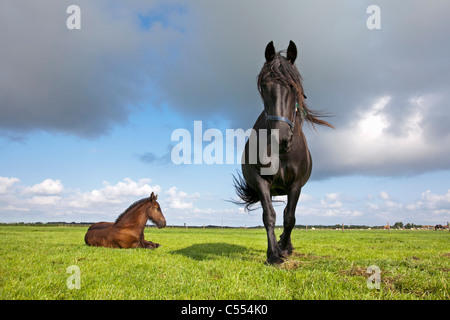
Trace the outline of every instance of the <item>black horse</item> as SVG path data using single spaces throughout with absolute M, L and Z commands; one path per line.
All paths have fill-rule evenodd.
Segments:
M 267 46 L 265 52 L 266 61 L 258 77 L 258 89 L 264 103 L 264 110 L 257 119 L 253 127 L 253 132 L 245 146 L 242 161 L 242 176 L 234 177 L 234 183 L 237 194 L 243 202 L 236 202 L 245 205 L 245 210 L 251 210 L 251 205 L 261 201 L 263 212 L 263 221 L 266 229 L 268 241 L 267 260 L 268 264 L 282 263 L 284 258 L 292 253 L 291 232 L 295 224 L 295 211 L 302 187 L 306 184 L 311 174 L 312 168 L 312 160 L 302 128 L 304 120 L 314 124 L 323 125 L 333 128 L 333 126 L 319 117 L 323 115 L 310 109 L 306 106 L 301 76 L 294 64 L 297 56 L 297 47 L 291 40 L 285 57 L 276 52 L 272 41 Z M 272 196 L 287 195 L 287 204 L 284 210 L 284 229 L 279 241 L 277 242 L 274 231 L 276 219 L 276 214 L 272 204 Z

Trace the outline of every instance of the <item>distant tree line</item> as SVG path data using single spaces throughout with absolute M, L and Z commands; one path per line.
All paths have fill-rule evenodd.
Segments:
M 40 226 L 38 225 L 47 226 L 51 225 L 56 226 L 88 226 L 94 223 L 94 222 L 33 222 L 28 223 L 22 222 L 16 223 L 0 223 L 0 225 L 25 225 Z M 341 229 L 343 224 L 336 224 L 334 225 L 296 225 L 295 228 L 300 229 L 309 229 L 313 228 L 318 229 Z M 401 222 L 397 222 L 390 227 L 393 229 L 404 229 L 421 228 L 424 226 L 418 224 L 410 223 L 405 224 L 405 225 Z M 382 229 L 386 226 L 351 225 L 344 225 L 344 229 Z M 195 226 L 193 225 L 188 227 L 191 228 L 235 228 L 228 226 L 216 226 L 218 225 Z M 263 228 L 263 226 L 245 226 L 244 228 Z M 186 223 L 184 226 L 179 225 L 172 225 L 172 227 L 186 227 Z M 275 226 L 278 228 L 282 228 L 282 226 Z M 235 227 L 237 228 L 242 228 L 242 227 Z
M 422 225 L 418 225 L 413 223 L 408 223 L 405 225 L 404 226 L 402 222 L 396 222 L 392 227 L 392 228 L 403 229 L 421 228 L 423 227 Z

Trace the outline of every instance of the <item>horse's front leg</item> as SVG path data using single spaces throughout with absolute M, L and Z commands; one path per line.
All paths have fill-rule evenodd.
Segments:
M 284 222 L 283 220 L 284 229 L 282 234 L 278 243 L 283 251 L 290 255 L 294 249 L 291 242 L 291 232 L 295 225 L 295 211 L 300 194 L 301 190 L 300 186 L 294 186 L 290 190 L 288 194 L 288 201 L 286 207 L 284 211 Z
M 268 242 L 267 257 L 266 263 L 271 264 L 278 264 L 283 262 L 283 254 L 277 242 L 274 230 L 276 221 L 276 213 L 272 205 L 271 197 L 270 192 L 270 187 L 266 181 L 262 181 L 257 189 L 259 196 L 260 201 L 263 209 L 263 222 L 266 230 Z
M 161 246 L 160 244 L 151 242 L 152 241 L 143 240 L 143 242 L 146 248 L 152 249 L 157 248 Z
M 144 238 L 144 234 L 143 233 L 140 237 L 139 245 L 138 246 L 139 248 L 143 248 L 152 249 L 160 247 L 160 244 L 154 243 L 150 241 L 145 240 Z

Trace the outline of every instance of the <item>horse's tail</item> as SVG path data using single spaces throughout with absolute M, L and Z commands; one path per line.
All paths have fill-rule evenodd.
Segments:
M 257 193 L 254 189 L 250 187 L 246 181 L 238 171 L 237 177 L 233 175 L 233 184 L 235 188 L 236 192 L 238 196 L 242 201 L 231 200 L 231 202 L 239 205 L 245 205 L 245 210 L 248 211 L 255 210 L 251 206 L 256 203 L 260 201 Z

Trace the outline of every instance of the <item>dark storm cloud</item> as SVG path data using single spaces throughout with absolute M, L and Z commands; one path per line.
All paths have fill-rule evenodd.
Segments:
M 448 103 L 450 92 L 450 21 L 447 16 L 450 6 L 448 1 L 380 1 L 376 3 L 381 7 L 381 30 L 368 30 L 366 25 L 368 1 L 278 1 L 214 1 L 164 2 L 77 1 L 82 10 L 82 30 L 70 31 L 65 28 L 65 8 L 72 3 L 61 1 L 3 1 L 0 5 L 0 36 L 2 43 L 0 54 L 0 128 L 15 136 L 30 130 L 54 130 L 94 138 L 116 124 L 125 122 L 130 113 L 143 104 L 155 106 L 163 101 L 172 110 L 189 118 L 207 121 L 221 119 L 234 128 L 250 128 L 263 107 L 256 87 L 256 77 L 264 62 L 264 47 L 272 39 L 278 50 L 285 50 L 290 39 L 297 43 L 299 55 L 296 63 L 303 77 L 308 104 L 313 109 L 331 113 L 337 130 L 319 129 L 319 135 L 312 134 L 310 147 L 314 152 L 317 177 L 353 174 L 401 174 L 448 168 L 450 131 Z M 157 155 L 149 154 L 144 160 L 152 162 Z M 387 99 L 382 108 L 377 108 L 377 102 Z M 356 139 L 362 134 L 369 139 Z
M 3 1 L 0 5 L 0 38 L 2 42 L 0 53 L 0 127 L 7 131 L 25 132 L 33 130 L 45 130 L 65 132 L 86 137 L 94 137 L 106 132 L 114 125 L 126 122 L 129 114 L 151 95 L 156 96 L 149 89 L 156 80 L 151 78 L 153 68 L 150 61 L 157 56 L 160 43 L 171 39 L 171 30 L 164 28 L 156 21 L 154 25 L 141 25 L 139 12 L 145 13 L 154 6 L 137 1 L 129 8 L 125 8 L 126 2 L 110 1 L 76 1 L 81 9 L 81 30 L 69 30 L 66 26 L 67 15 L 66 10 L 72 1 L 43 1 Z

